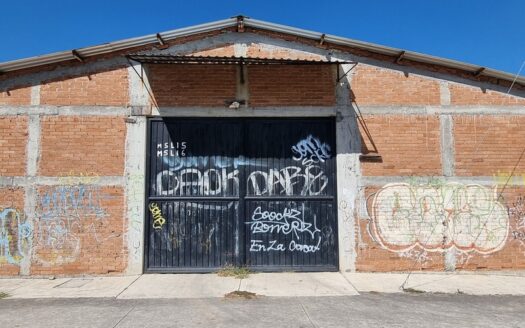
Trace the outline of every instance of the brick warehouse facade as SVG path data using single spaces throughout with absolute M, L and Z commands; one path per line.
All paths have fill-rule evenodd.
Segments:
M 516 270 L 525 269 L 525 161 L 520 140 L 525 134 L 525 88 L 520 79 L 511 86 L 512 79 L 499 78 L 478 70 L 473 72 L 451 67 L 450 62 L 432 63 L 408 57 L 404 52 L 395 55 L 374 49 L 341 44 L 324 38 L 314 39 L 294 30 L 264 28 L 249 20 L 230 20 L 219 27 L 196 28 L 189 32 L 120 47 L 95 55 L 80 51 L 61 59 L 19 67 L 0 64 L 0 150 L 0 275 L 71 275 L 145 272 L 150 227 L 167 214 L 146 204 L 148 186 L 147 169 L 148 122 L 153 118 L 288 118 L 293 117 L 332 118 L 335 125 L 335 158 L 336 224 L 332 232 L 337 252 L 337 268 L 342 271 L 477 270 Z M 251 65 L 193 64 L 143 63 L 125 58 L 129 55 L 211 56 L 316 61 L 320 64 Z M 243 99 L 239 109 L 229 108 L 230 102 Z M 176 236 L 168 233 L 168 244 L 175 245 Z M 339 65 L 321 64 L 325 61 L 345 61 Z

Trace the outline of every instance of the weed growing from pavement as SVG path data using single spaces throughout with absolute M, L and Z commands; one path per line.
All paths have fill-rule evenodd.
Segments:
M 228 299 L 236 299 L 240 298 L 245 299 L 253 299 L 257 297 L 257 294 L 251 292 L 245 291 L 232 291 L 234 292 L 226 293 L 224 297 Z
M 407 293 L 414 293 L 418 294 L 425 293 L 425 291 L 413 288 L 403 288 L 403 291 Z
M 0 299 L 6 298 L 10 296 L 8 293 L 5 292 L 1 292 L 0 290 Z
M 238 279 L 244 279 L 248 277 L 251 272 L 250 271 L 250 270 L 244 267 L 226 266 L 217 272 L 218 276 L 223 277 L 234 277 Z

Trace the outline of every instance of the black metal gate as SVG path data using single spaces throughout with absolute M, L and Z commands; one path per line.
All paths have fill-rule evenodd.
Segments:
M 150 120 L 148 162 L 146 250 L 145 271 L 150 272 L 201 272 L 212 271 L 227 265 L 247 266 L 255 270 L 275 271 L 279 270 L 324 271 L 337 270 L 337 222 L 335 198 L 335 124 L 333 119 L 326 118 L 306 119 L 239 119 L 165 118 Z

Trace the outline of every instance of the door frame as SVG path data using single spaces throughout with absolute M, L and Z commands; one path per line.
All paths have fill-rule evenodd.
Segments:
M 246 131 L 244 122 L 249 120 L 258 121 L 264 121 L 277 120 L 281 121 L 308 120 L 312 121 L 319 120 L 328 120 L 332 131 L 331 136 L 334 148 L 333 159 L 333 169 L 331 175 L 331 179 L 333 179 L 333 192 L 332 201 L 334 213 L 334 256 L 335 262 L 333 267 L 323 266 L 302 266 L 290 267 L 271 265 L 262 267 L 258 266 L 254 267 L 246 265 L 245 243 L 242 240 L 240 247 L 245 247 L 241 251 L 244 261 L 236 260 L 235 266 L 240 266 L 245 267 L 252 271 L 257 272 L 337 272 L 340 268 L 339 221 L 337 169 L 337 156 L 338 152 L 337 145 L 337 121 L 335 116 L 304 116 L 237 116 L 227 117 L 205 116 L 155 116 L 147 117 L 146 128 L 146 155 L 144 193 L 144 232 L 143 263 L 143 273 L 210 273 L 219 271 L 221 268 L 212 267 L 208 268 L 192 267 L 150 268 L 148 266 L 149 259 L 148 252 L 150 246 L 149 239 L 151 228 L 149 220 L 149 193 L 150 185 L 149 176 L 151 172 L 151 130 L 152 122 L 161 121 L 194 120 L 239 121 L 243 123 L 242 126 L 243 136 Z M 241 187 L 246 180 L 239 177 L 239 216 L 244 217 L 246 212 L 246 195 L 241 192 L 245 186 Z M 244 231 L 238 238 L 244 240 Z M 244 153 L 246 144 L 243 140 L 242 145 Z M 276 196 L 271 198 L 285 199 L 286 198 Z

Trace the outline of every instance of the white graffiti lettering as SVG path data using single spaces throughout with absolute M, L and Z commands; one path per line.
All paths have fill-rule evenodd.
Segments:
M 254 171 L 248 176 L 247 183 L 248 193 L 256 195 L 273 195 L 277 194 L 292 195 L 319 195 L 324 191 L 328 184 L 328 178 L 324 173 L 319 166 L 312 165 L 304 168 L 293 166 L 289 166 L 282 169 L 271 169 L 267 172 L 263 171 Z
M 228 171 L 228 168 L 216 169 L 208 169 L 203 172 L 196 168 L 187 168 L 176 172 L 169 170 L 162 171 L 157 175 L 156 182 L 157 194 L 160 195 L 209 195 L 232 194 L 237 194 L 239 186 L 238 170 Z
M 386 185 L 374 196 L 371 207 L 372 237 L 385 248 L 397 252 L 406 252 L 417 246 L 429 252 L 443 252 L 449 249 L 454 248 L 462 252 L 474 251 L 481 254 L 488 254 L 498 251 L 505 245 L 509 232 L 509 218 L 506 208 L 498 201 L 494 191 L 479 185 L 465 185 L 457 183 L 448 183 L 441 185 L 412 185 L 404 183 Z
M 170 157 L 182 157 L 186 156 L 186 152 L 187 144 L 186 142 L 166 142 L 164 143 L 158 143 L 157 146 L 157 157 L 165 156 Z
M 250 227 L 252 234 L 269 233 L 281 233 L 287 235 L 293 232 L 296 238 L 299 238 L 299 234 L 304 232 L 309 233 L 312 238 L 314 238 L 316 233 L 321 231 L 316 227 L 315 216 L 314 219 L 314 223 L 308 223 L 304 221 L 304 217 L 298 217 L 302 214 L 299 210 L 285 208 L 282 213 L 270 211 L 262 211 L 261 207 L 257 207 L 253 213 L 251 220 L 252 221 L 245 223 L 250 225 Z
M 330 147 L 327 143 L 322 143 L 319 139 L 311 135 L 308 136 L 308 137 L 298 142 L 296 145 L 292 146 L 292 150 L 294 154 L 293 159 L 297 161 L 302 161 L 303 165 L 309 166 L 316 163 L 323 162 L 330 158 Z

